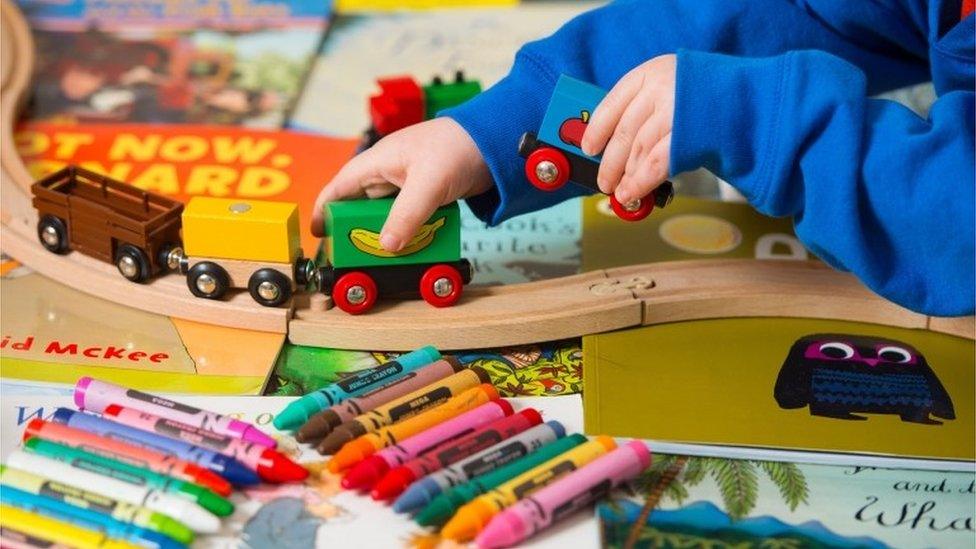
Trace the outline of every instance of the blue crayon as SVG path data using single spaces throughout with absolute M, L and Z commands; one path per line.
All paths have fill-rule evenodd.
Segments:
M 224 477 L 232 484 L 238 486 L 252 486 L 261 483 L 257 473 L 235 459 L 205 448 L 199 447 L 180 440 L 174 439 L 111 421 L 95 415 L 75 411 L 65 408 L 58 408 L 53 415 L 50 421 L 96 434 L 104 437 L 167 454 L 172 454 L 181 459 L 195 463 Z
M 292 430 L 302 426 L 311 416 L 343 401 L 386 385 L 413 371 L 423 367 L 441 358 L 440 352 L 430 346 L 426 346 L 375 367 L 360 371 L 335 383 L 301 397 L 287 405 L 273 420 L 274 426 L 280 430 Z
M 130 542 L 140 546 L 158 549 L 185 549 L 185 545 L 174 540 L 164 534 L 119 521 L 108 515 L 103 514 L 40 495 L 30 493 L 5 485 L 0 490 L 0 501 L 35 513 L 71 523 L 92 530 L 104 533 L 109 537 Z

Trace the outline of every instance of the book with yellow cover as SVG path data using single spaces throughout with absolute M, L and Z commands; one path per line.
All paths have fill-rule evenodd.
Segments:
M 659 451 L 735 457 L 744 455 L 818 463 L 972 470 L 976 445 L 974 418 L 974 341 L 937 333 L 840 321 L 779 318 L 737 318 L 675 323 L 584 337 L 584 397 L 586 432 L 652 439 Z

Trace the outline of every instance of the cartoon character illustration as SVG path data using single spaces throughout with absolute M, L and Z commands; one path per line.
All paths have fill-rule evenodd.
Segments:
M 942 423 L 929 416 L 950 420 L 955 418 L 954 408 L 949 395 L 918 349 L 901 342 L 877 337 L 839 334 L 813 334 L 801 338 L 794 343 L 781 368 L 774 390 L 774 396 L 779 406 L 785 409 L 800 408 L 809 405 L 811 415 L 851 420 L 867 419 L 854 413 L 898 414 L 904 422 L 938 425 Z

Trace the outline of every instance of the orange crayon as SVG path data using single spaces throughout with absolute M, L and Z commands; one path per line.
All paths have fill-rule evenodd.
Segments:
M 460 393 L 438 406 L 395 424 L 361 436 L 344 445 L 328 463 L 329 470 L 334 473 L 339 473 L 358 463 L 379 450 L 395 444 L 404 439 L 419 433 L 436 425 L 488 402 L 500 399 L 493 385 L 483 384 Z

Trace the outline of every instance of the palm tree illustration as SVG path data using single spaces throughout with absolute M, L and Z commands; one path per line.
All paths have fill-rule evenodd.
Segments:
M 635 484 L 637 491 L 647 494 L 640 513 L 629 530 L 624 549 L 633 549 L 651 513 L 665 497 L 671 498 L 680 505 L 688 496 L 688 488 L 696 486 L 710 476 L 717 483 L 723 502 L 724 510 L 733 521 L 746 517 L 755 508 L 759 492 L 758 477 L 761 470 L 773 483 L 792 512 L 801 504 L 807 504 L 808 488 L 804 474 L 797 465 L 792 463 L 659 454 L 650 468 L 641 475 Z

